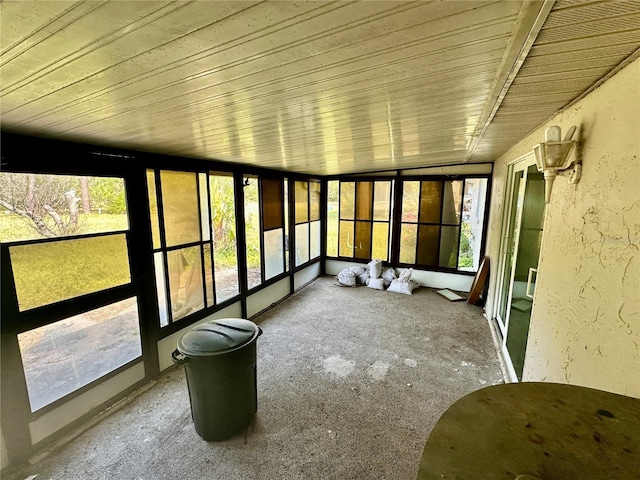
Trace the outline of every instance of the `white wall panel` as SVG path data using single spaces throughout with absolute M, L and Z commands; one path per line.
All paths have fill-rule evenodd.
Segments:
M 320 261 L 314 264 L 307 267 L 306 268 L 295 273 L 294 280 L 294 291 L 301 287 L 308 283 L 320 275 Z
M 176 349 L 178 340 L 186 333 L 197 325 L 216 319 L 223 318 L 241 318 L 241 309 L 240 302 L 237 302 L 211 315 L 206 317 L 200 321 L 189 326 L 181 330 L 158 341 L 158 351 L 160 370 L 164 370 L 170 367 L 174 364 L 170 354 Z
M 251 296 L 247 298 L 247 311 L 248 319 L 285 297 L 290 293 L 290 282 L 289 278 L 284 278 L 284 279 L 251 295 Z
M 140 362 L 132 367 L 106 380 L 98 385 L 39 417 L 28 425 L 33 444 L 38 443 L 110 399 L 145 378 L 144 364 Z

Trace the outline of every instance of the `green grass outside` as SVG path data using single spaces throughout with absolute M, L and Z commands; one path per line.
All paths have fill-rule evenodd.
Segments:
M 125 234 L 76 239 L 26 245 L 18 245 L 10 248 L 11 259 L 19 305 L 21 311 L 109 288 L 130 282 L 130 275 Z
M 128 230 L 128 222 L 126 214 L 92 214 L 79 214 L 77 235 L 115 231 L 124 230 Z M 43 238 L 32 225 L 32 222 L 27 221 L 16 215 L 5 212 L 0 212 L 0 242 L 9 242 L 25 240 L 33 240 Z
M 22 311 L 130 282 L 130 275 L 125 235 L 114 235 L 94 238 L 74 239 L 63 238 L 59 241 L 28 245 L 17 245 L 9 248 L 20 310 Z M 123 230 L 128 228 L 127 214 L 80 214 L 76 235 Z M 15 215 L 4 212 L 0 214 L 0 241 L 7 242 L 39 239 L 44 238 L 27 221 Z

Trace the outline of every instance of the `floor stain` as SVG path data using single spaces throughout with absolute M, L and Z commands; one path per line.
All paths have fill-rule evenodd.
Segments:
M 416 368 L 417 366 L 417 361 L 413 359 L 407 358 L 403 361 L 404 365 L 405 365 L 412 368 Z
M 338 355 L 334 355 L 323 360 L 323 366 L 326 372 L 330 374 L 334 374 L 341 378 L 345 377 L 354 371 L 355 367 L 355 362 L 343 358 Z
M 381 361 L 377 361 L 369 367 L 366 373 L 375 380 L 381 381 L 386 375 L 389 369 L 390 365 Z

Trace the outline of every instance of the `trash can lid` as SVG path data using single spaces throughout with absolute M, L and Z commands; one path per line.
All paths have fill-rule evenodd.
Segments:
M 234 318 L 226 318 L 216 320 L 198 325 L 185 334 L 178 342 L 177 347 L 180 353 L 188 356 L 197 357 L 218 355 L 224 353 L 237 349 L 250 342 L 259 335 L 259 328 L 252 322 L 247 320 Z

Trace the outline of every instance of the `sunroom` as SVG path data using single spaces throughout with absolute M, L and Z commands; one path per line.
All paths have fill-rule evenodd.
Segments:
M 2 275 L 2 467 L 21 462 L 170 370 L 176 341 L 195 324 L 215 318 L 253 318 L 320 277 L 379 258 L 398 272 L 409 267 L 422 287 L 468 292 L 484 258 L 490 270 L 481 304 L 505 368 L 505 381 L 557 381 L 640 398 L 640 194 L 640 5 L 636 2 L 531 2 L 40 2 L 2 1 L 2 162 L 0 174 L 0 247 Z M 537 166 L 534 150 L 557 125 L 563 135 L 576 125 L 570 159 L 574 174 L 558 175 L 553 184 Z

